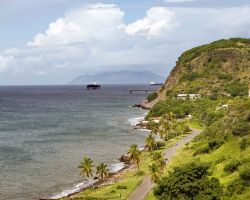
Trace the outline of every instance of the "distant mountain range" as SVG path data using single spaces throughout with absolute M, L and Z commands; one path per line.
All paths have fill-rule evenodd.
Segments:
M 166 79 L 162 76 L 160 76 L 150 72 L 139 72 L 125 71 L 121 71 L 119 72 L 113 72 L 101 73 L 93 75 L 83 75 L 76 78 L 69 83 L 70 84 L 87 84 L 95 82 L 97 82 L 101 84 L 149 84 L 151 81 L 163 83 Z

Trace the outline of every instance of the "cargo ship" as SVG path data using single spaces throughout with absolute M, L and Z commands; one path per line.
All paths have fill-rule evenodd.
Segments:
M 150 85 L 153 86 L 162 86 L 163 84 L 164 83 L 160 83 L 150 82 Z
M 101 85 L 96 83 L 95 81 L 93 84 L 88 84 L 87 86 L 87 90 L 94 90 L 102 88 L 101 87 Z

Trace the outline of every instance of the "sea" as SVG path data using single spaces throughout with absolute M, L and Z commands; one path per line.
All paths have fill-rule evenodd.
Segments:
M 104 85 L 98 90 L 86 90 L 85 86 L 78 86 L 66 85 L 62 86 L 0 86 L 0 200 L 33 200 L 41 198 L 58 198 L 77 191 L 91 182 L 91 180 L 87 180 L 80 176 L 78 166 L 81 159 L 85 156 L 91 157 L 96 165 L 101 162 L 106 163 L 112 171 L 116 171 L 123 167 L 123 163 L 119 163 L 119 157 L 123 154 L 125 154 L 132 143 L 136 143 L 139 147 L 143 146 L 145 137 L 148 133 L 142 130 L 134 129 L 134 125 L 145 116 L 146 111 L 131 107 L 131 105 L 141 102 L 147 95 L 143 92 L 137 92 L 130 95 L 130 89 L 155 89 L 148 85 Z

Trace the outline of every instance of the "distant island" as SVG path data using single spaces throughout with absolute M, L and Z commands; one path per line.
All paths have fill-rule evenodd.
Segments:
M 97 82 L 103 84 L 151 84 L 149 83 L 153 81 L 153 82 L 162 83 L 165 81 L 165 77 L 149 72 L 144 72 L 136 71 L 138 72 L 128 71 L 120 71 L 118 72 L 110 72 L 100 73 L 93 75 L 83 75 L 76 78 L 72 80 L 69 84 L 88 84 L 93 82 Z

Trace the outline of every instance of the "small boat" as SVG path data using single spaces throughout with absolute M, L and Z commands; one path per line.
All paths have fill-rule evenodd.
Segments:
M 96 83 L 95 81 L 93 84 L 88 84 L 87 86 L 87 90 L 94 90 L 102 88 L 101 87 L 101 85 Z
M 163 84 L 164 83 L 160 83 L 150 82 L 150 85 L 153 86 L 162 86 Z

